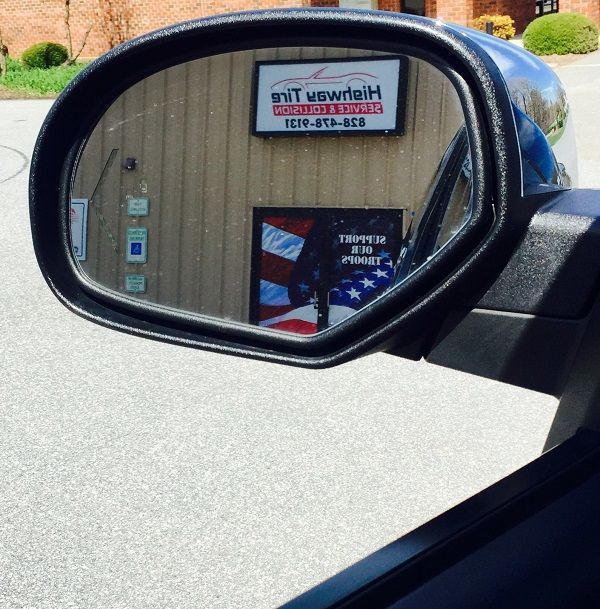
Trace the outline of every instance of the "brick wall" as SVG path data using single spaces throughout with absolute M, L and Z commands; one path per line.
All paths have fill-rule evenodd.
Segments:
M 73 38 L 73 46 L 77 49 L 87 28 L 93 24 L 83 56 L 88 57 L 99 55 L 109 48 L 106 33 L 102 27 L 98 12 L 98 2 L 129 6 L 130 13 L 128 35 L 132 37 L 175 22 L 219 13 L 251 9 L 311 6 L 328 7 L 338 6 L 338 0 L 71 0 L 71 26 Z M 48 40 L 65 43 L 66 39 L 64 21 L 64 0 L 1 0 L 0 25 L 4 41 L 12 56 L 19 56 L 25 48 L 37 42 Z M 534 17 L 536 0 L 425 0 L 426 15 L 461 24 L 469 24 L 472 19 L 486 13 L 508 14 L 515 19 L 517 31 L 521 32 Z M 600 0 L 561 0 L 560 11 L 571 11 L 583 13 L 600 22 Z M 395 11 L 401 10 L 402 0 L 379 0 L 379 9 Z
M 437 13 L 435 16 L 444 21 L 465 25 L 469 23 L 473 18 L 473 0 L 437 0 Z
M 473 5 L 473 18 L 486 14 L 510 15 L 515 21 L 515 26 L 517 33 L 521 33 L 525 28 L 535 17 L 535 1 L 516 2 L 513 0 L 474 0 Z M 599 2 L 600 0 L 594 0 Z
M 176 22 L 215 14 L 242 10 L 310 6 L 310 0 L 112 0 L 115 5 L 126 5 L 130 8 L 129 35 L 132 37 Z M 48 40 L 66 44 L 66 38 L 64 20 L 64 0 L 2 0 L 0 11 L 0 30 L 11 55 L 18 56 L 28 47 L 35 43 Z M 98 16 L 98 0 L 71 0 L 71 27 L 74 47 L 77 48 L 85 32 L 90 24 L 94 23 L 83 54 L 84 57 L 93 57 L 105 52 L 109 47 Z
M 425 15 L 429 17 L 437 17 L 437 0 L 425 0 Z
M 559 8 L 560 12 L 574 12 L 583 14 L 593 19 L 596 23 L 600 23 L 600 0 L 560 0 Z
M 401 10 L 401 0 L 379 0 L 378 5 L 379 10 L 398 12 Z
M 226 12 L 254 9 L 309 6 L 318 7 L 338 7 L 338 0 L 102 0 L 117 5 L 128 6 L 131 14 L 128 31 L 131 37 L 180 21 Z M 0 30 L 12 56 L 18 56 L 28 47 L 35 43 L 48 40 L 67 44 L 64 21 L 64 0 L 0 0 Z M 93 24 L 82 57 L 96 56 L 108 50 L 107 36 L 103 30 L 98 10 L 99 0 L 71 0 L 71 27 L 74 49 L 78 49 L 86 30 Z M 380 10 L 401 11 L 401 0 L 379 0 Z M 436 16 L 436 0 L 425 0 L 427 15 Z M 449 5 L 457 0 L 444 0 Z M 467 23 L 459 17 L 455 21 Z M 460 0 L 466 3 L 474 0 Z
M 428 7 L 427 14 L 438 17 L 443 20 L 461 24 L 468 24 L 474 19 L 485 14 L 492 14 L 509 15 L 514 19 L 517 33 L 521 33 L 527 25 L 535 16 L 535 0 L 521 0 L 517 2 L 513 0 L 437 0 L 436 5 L 431 6 L 435 0 L 429 0 L 431 8 Z

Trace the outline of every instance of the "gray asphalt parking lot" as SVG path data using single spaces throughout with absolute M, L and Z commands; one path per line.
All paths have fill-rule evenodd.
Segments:
M 421 363 L 402 361 L 387 355 L 374 355 L 332 370 L 305 371 L 178 348 L 110 332 L 73 316 L 56 301 L 45 285 L 34 261 L 27 219 L 27 164 L 38 128 L 49 107 L 49 101 L 0 101 L 0 327 L 0 512 L 4 518 L 0 533 L 0 606 L 10 609 L 72 607 L 101 609 L 182 607 L 270 607 L 289 599 L 531 460 L 540 452 L 557 403 L 552 398 Z M 556 69 L 568 90 L 575 118 L 580 156 L 580 186 L 600 187 L 597 121 L 593 118 L 600 88 L 600 63 L 597 54 Z
M 600 92 L 600 51 L 595 51 L 567 65 L 553 67 L 567 90 L 570 105 L 574 116 L 579 162 L 579 186 L 587 188 L 600 188 L 600 152 L 598 146 L 600 139 L 600 123 L 597 119 L 598 103 Z

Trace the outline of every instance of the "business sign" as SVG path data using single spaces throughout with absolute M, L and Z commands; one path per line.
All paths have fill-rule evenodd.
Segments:
M 147 252 L 148 232 L 146 228 L 133 228 L 127 228 L 126 239 L 126 263 L 147 263 Z
M 309 335 L 339 323 L 378 298 L 393 285 L 395 268 L 401 250 L 403 238 L 403 209 L 314 209 L 292 208 L 255 208 L 253 229 L 250 322 L 260 326 L 290 332 Z
M 70 216 L 71 240 L 73 252 L 77 260 L 85 261 L 87 254 L 87 230 L 88 208 L 88 199 L 71 199 L 70 206 Z
M 408 64 L 407 58 L 402 56 L 386 56 L 344 59 L 256 62 L 253 113 L 253 134 L 259 136 L 320 134 L 393 134 L 400 135 L 404 134 Z

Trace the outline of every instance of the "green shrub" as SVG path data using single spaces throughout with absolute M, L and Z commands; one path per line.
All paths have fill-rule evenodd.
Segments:
M 86 64 L 80 63 L 68 66 L 59 66 L 46 69 L 32 68 L 25 67 L 22 62 L 13 60 L 9 57 L 9 65 L 7 74 L 3 77 L 0 77 L 0 86 L 15 91 L 20 91 L 29 95 L 53 96 L 63 90 L 66 85 L 84 68 Z
M 493 22 L 493 35 L 506 40 L 513 38 L 516 32 L 514 25 L 514 21 L 509 15 L 490 15 L 486 14 L 479 17 L 472 22 L 472 27 L 481 31 L 486 31 L 486 22 Z
M 558 13 L 540 17 L 531 22 L 523 34 L 523 43 L 525 48 L 537 55 L 585 54 L 598 49 L 599 45 L 599 30 L 597 25 L 584 15 L 573 13 Z
M 42 42 L 32 46 L 22 53 L 22 60 L 25 65 L 31 68 L 45 69 L 58 66 L 64 63 L 68 58 L 68 49 L 61 44 L 49 42 Z
M 22 71 L 25 69 L 22 62 L 13 58 L 9 56 L 7 59 L 7 64 L 8 70 L 12 72 L 17 71 Z

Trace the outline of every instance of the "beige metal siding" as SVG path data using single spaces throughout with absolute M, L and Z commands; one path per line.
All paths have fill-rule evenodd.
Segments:
M 186 310 L 239 321 L 248 320 L 253 207 L 276 206 L 359 208 L 406 208 L 409 214 L 422 204 L 440 159 L 463 120 L 461 106 L 452 85 L 439 71 L 423 62 L 410 58 L 405 136 L 290 137 L 260 138 L 249 134 L 253 70 L 255 60 L 323 58 L 373 55 L 369 52 L 314 48 L 247 51 L 197 60 L 161 72 L 135 85 L 116 101 L 93 132 L 83 154 L 75 181 L 73 197 L 90 197 L 112 149 L 118 149 L 115 161 L 107 172 L 90 207 L 88 225 L 88 260 L 81 265 L 88 276 L 102 285 L 123 293 L 125 273 L 147 275 L 147 292 L 138 298 Z M 125 229 L 136 226 L 148 228 L 148 264 L 125 263 Z M 127 197 L 149 196 L 150 216 L 138 218 L 127 216 Z M 122 169 L 126 157 L 136 157 L 138 164 L 135 172 Z M 110 234 L 119 242 L 116 252 Z

